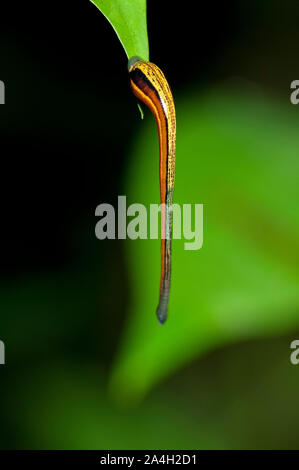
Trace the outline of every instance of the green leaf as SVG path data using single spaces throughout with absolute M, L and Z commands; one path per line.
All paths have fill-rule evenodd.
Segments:
M 129 59 L 134 56 L 138 56 L 147 61 L 149 60 L 149 51 L 147 31 L 146 10 L 146 0 L 90 0 L 105 16 L 111 24 L 124 48 Z
M 173 240 L 173 258 L 172 281 L 168 321 L 161 327 L 157 322 L 155 312 L 158 300 L 160 265 L 160 241 L 150 240 L 127 241 L 128 262 L 130 266 L 132 297 L 131 310 L 121 349 L 112 374 L 110 388 L 117 400 L 126 401 L 138 400 L 154 385 L 194 358 L 223 345 L 247 339 L 280 334 L 299 326 L 299 213 L 298 209 L 299 189 L 298 185 L 299 161 L 297 157 L 299 144 L 298 126 L 299 122 L 298 113 L 291 107 L 285 109 L 250 95 L 232 95 L 215 91 L 204 98 L 196 94 L 177 101 L 178 131 L 174 203 L 204 203 L 204 244 L 200 251 L 184 251 L 184 240 Z M 158 163 L 158 141 L 155 126 L 152 119 L 137 141 L 133 154 L 131 170 L 127 181 L 128 197 L 127 204 L 138 202 L 147 205 L 159 202 Z

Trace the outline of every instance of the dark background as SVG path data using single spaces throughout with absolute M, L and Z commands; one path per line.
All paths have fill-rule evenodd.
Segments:
M 101 352 L 110 360 L 123 322 L 130 291 L 125 267 L 122 261 L 122 243 L 106 244 L 104 248 L 94 238 L 92 247 L 86 246 L 87 253 L 82 250 L 82 232 L 94 230 L 95 221 L 94 212 L 96 206 L 102 202 L 113 203 L 122 190 L 122 179 L 130 144 L 140 123 L 136 102 L 130 91 L 127 72 L 127 58 L 111 26 L 94 5 L 87 1 L 77 2 L 52 2 L 46 5 L 31 1 L 16 6 L 7 2 L 1 10 L 0 76 L 6 87 L 6 105 L 1 107 L 1 148 L 2 174 L 1 191 L 2 211 L 1 276 L 4 283 L 38 274 L 76 269 L 78 258 L 85 257 L 87 266 L 91 262 L 107 284 L 101 295 L 117 287 L 118 297 L 121 307 L 117 309 L 120 318 L 111 318 L 108 314 L 103 320 L 106 329 L 111 333 Z M 163 67 L 171 85 L 178 91 L 195 84 L 204 85 L 232 74 L 231 66 L 222 63 L 225 54 L 230 55 L 254 19 L 248 4 L 248 14 L 238 2 L 230 2 L 226 5 L 219 4 L 216 15 L 214 4 L 200 1 L 198 14 L 188 10 L 170 10 L 170 2 L 148 2 L 148 30 L 154 32 L 150 38 L 150 59 Z M 245 73 L 247 67 L 245 63 L 236 73 Z M 87 323 L 86 336 L 93 335 Z M 120 326 L 115 333 L 115 321 Z
M 6 84 L 6 106 L 1 108 L 2 202 L 2 250 L 1 276 L 7 280 L 31 271 L 61 268 L 72 263 L 70 234 L 82 216 L 95 217 L 90 211 L 101 201 L 113 199 L 120 189 L 122 172 L 126 161 L 128 144 L 132 139 L 137 124 L 135 102 L 129 90 L 125 55 L 113 30 L 94 5 L 88 2 L 50 2 L 46 6 L 41 2 L 27 1 L 16 5 L 6 2 L 1 8 L 0 28 L 1 78 Z M 284 93 L 298 70 L 296 49 L 299 12 L 296 1 L 274 1 L 231 1 L 215 5 L 210 2 L 198 2 L 198 9 L 170 7 L 170 2 L 148 2 L 148 29 L 153 32 L 150 36 L 150 57 L 155 63 L 164 65 L 165 73 L 173 87 L 178 91 L 195 84 L 204 86 L 235 75 L 251 81 L 257 81 L 275 93 Z

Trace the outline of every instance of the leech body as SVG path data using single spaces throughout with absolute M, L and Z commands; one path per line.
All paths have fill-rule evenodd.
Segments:
M 174 102 L 170 88 L 166 79 L 162 72 L 157 66 L 150 62 L 146 62 L 141 59 L 135 57 L 130 60 L 128 65 L 129 71 L 130 83 L 133 93 L 143 102 L 148 106 L 154 115 L 158 126 L 159 144 L 159 168 L 160 188 L 161 210 L 161 269 L 160 296 L 157 314 L 159 322 L 163 324 L 167 317 L 170 286 L 171 268 L 171 246 L 172 224 L 172 204 L 174 184 L 175 166 L 176 136 L 176 119 Z

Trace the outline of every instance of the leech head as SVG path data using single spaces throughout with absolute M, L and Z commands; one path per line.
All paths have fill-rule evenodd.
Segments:
M 143 62 L 145 61 L 141 58 L 137 56 L 133 56 L 133 57 L 129 59 L 128 64 L 128 71 L 130 72 L 133 68 L 138 62 Z

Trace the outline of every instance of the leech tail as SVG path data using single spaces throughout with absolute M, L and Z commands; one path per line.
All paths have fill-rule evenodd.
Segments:
M 166 204 L 161 206 L 161 270 L 160 293 L 159 303 L 156 312 L 160 325 L 164 324 L 168 315 L 168 308 L 170 288 L 171 270 L 171 247 L 172 239 L 171 241 L 172 233 L 172 198 L 173 190 L 168 190 L 166 197 Z
M 156 313 L 157 314 L 158 320 L 161 325 L 164 324 L 168 316 L 168 305 L 169 301 L 170 285 L 170 275 L 167 279 L 166 275 L 161 279 L 160 294 L 159 302 Z M 168 241 L 164 241 L 161 243 L 165 242 L 165 245 L 169 244 L 170 245 L 171 244 L 171 240 L 166 240 Z M 169 264 L 170 262 L 170 257 L 169 259 Z

